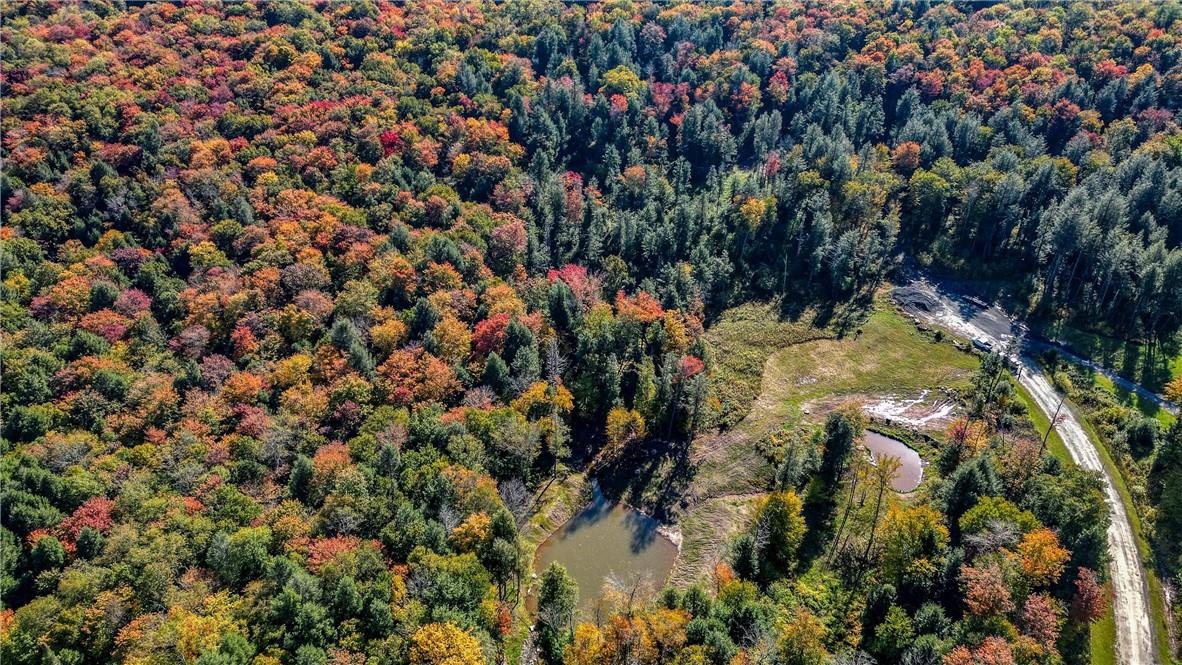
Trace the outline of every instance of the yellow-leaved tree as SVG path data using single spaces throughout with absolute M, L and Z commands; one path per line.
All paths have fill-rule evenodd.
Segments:
M 1022 569 L 1030 583 L 1035 586 L 1049 586 L 1056 583 L 1070 557 L 1070 552 L 1061 545 L 1056 534 L 1051 530 L 1043 528 L 1025 534 L 1017 547 Z
M 564 661 L 569 665 L 597 665 L 603 662 L 604 638 L 599 628 L 592 624 L 583 623 L 576 627 L 573 640 L 566 647 L 564 653 Z
M 1171 380 L 1165 387 L 1164 393 L 1167 398 L 1168 399 L 1177 403 L 1182 403 L 1182 375 L 1179 375 Z
M 411 638 L 410 661 L 411 665 L 483 665 L 484 660 L 479 641 L 452 623 L 432 623 L 420 627 Z
M 599 454 L 599 463 L 606 462 L 619 456 L 627 445 L 633 441 L 644 437 L 646 433 L 646 426 L 643 416 L 637 411 L 614 406 L 609 412 L 606 421 L 606 434 L 607 444 Z

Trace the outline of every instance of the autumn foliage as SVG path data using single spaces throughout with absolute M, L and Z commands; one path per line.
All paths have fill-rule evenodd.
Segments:
M 0 302 L 3 438 L 0 442 L 0 659 L 17 663 L 473 664 L 504 660 L 531 641 L 529 599 L 537 512 L 598 474 L 624 500 L 686 531 L 674 590 L 657 581 L 614 579 L 611 612 L 546 636 L 545 662 L 703 664 L 877 662 L 1023 664 L 1075 657 L 1056 649 L 1105 613 L 1103 538 L 1108 517 L 1093 477 L 1047 460 L 1004 380 L 988 396 L 956 394 L 959 419 L 931 435 L 940 454 L 916 495 L 895 495 L 859 450 L 860 418 L 833 429 L 789 408 L 773 423 L 744 423 L 708 329 L 738 304 L 777 303 L 780 314 L 841 313 L 815 329 L 826 338 L 873 306 L 903 256 L 943 272 L 998 279 L 1032 315 L 1167 347 L 1182 325 L 1181 12 L 1170 2 L 1078 5 L 935 3 L 621 3 L 275 2 L 244 3 L 3 2 Z M 1143 493 L 1170 561 L 1179 523 L 1179 430 L 1112 428 L 1126 448 L 1149 440 Z M 761 372 L 763 359 L 723 358 Z

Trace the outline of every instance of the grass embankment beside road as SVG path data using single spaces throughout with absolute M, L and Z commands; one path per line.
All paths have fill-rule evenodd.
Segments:
M 1162 344 L 1151 356 L 1147 344 L 1107 336 L 1082 330 L 1070 325 L 1060 323 L 1048 326 L 1043 332 L 1045 337 L 1060 342 L 1072 351 L 1160 394 L 1170 378 L 1182 376 L 1182 340 L 1176 340 Z
M 1025 407 L 1037 434 L 1045 436 L 1050 425 L 1048 416 L 1041 411 L 1030 394 L 1021 384 L 1014 380 L 1012 384 L 1016 394 Z M 1061 462 L 1067 464 L 1076 465 L 1069 452 L 1057 431 L 1052 430 L 1047 438 L 1047 449 L 1050 454 Z
M 1048 416 L 1041 411 L 1028 391 L 1016 380 L 1012 382 L 1016 395 L 1026 408 L 1029 417 L 1036 433 L 1041 436 L 1047 435 L 1047 430 L 1051 430 L 1047 439 L 1047 451 L 1063 464 L 1075 466 L 1075 462 L 1058 432 L 1051 428 Z M 1103 618 L 1093 623 L 1090 629 L 1090 652 L 1092 665 L 1115 665 L 1117 661 L 1116 650 L 1116 629 L 1113 608 L 1110 604 Z M 1131 498 L 1127 496 L 1127 488 L 1121 493 L 1127 509 L 1131 511 Z M 1122 482 L 1118 490 L 1124 487 Z M 1109 592 L 1111 596 L 1111 586 Z
M 1143 526 L 1124 477 L 1103 440 L 1076 406 L 1069 401 L 1064 404 L 1080 415 L 1079 419 L 1115 486 L 1127 513 L 1137 541 L 1137 546 L 1146 575 L 1158 654 L 1163 663 L 1171 662 L 1164 594 L 1161 581 L 1157 574 L 1151 548 L 1144 533 Z M 1104 618 L 1093 624 L 1091 636 L 1093 663 L 1099 665 L 1116 662 L 1115 647 L 1115 621 L 1111 607 Z M 1049 419 L 1037 406 L 1025 388 L 1014 382 L 1020 400 L 1026 405 L 1030 417 L 1038 433 L 1044 434 L 1049 426 Z M 1048 440 L 1048 451 L 1061 462 L 1075 464 L 1058 433 L 1053 430 Z
M 1092 665 L 1117 665 L 1116 642 L 1116 627 L 1114 611 L 1110 603 L 1103 617 L 1092 624 L 1090 630 L 1089 650 Z M 1107 585 L 1108 593 L 1112 593 L 1111 585 Z

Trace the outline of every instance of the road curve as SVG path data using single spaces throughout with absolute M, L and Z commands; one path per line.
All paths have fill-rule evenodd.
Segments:
M 1109 573 L 1114 593 L 1113 605 L 1116 627 L 1116 644 L 1118 660 L 1123 665 L 1149 665 L 1157 663 L 1153 640 L 1148 588 L 1133 528 L 1112 476 L 1102 462 L 1095 443 L 1089 439 L 1074 409 L 1066 404 L 1056 428 L 1074 461 L 1082 468 L 1099 473 L 1102 479 L 1105 498 L 1111 512 L 1111 522 L 1107 533 L 1109 548 Z M 984 308 L 958 302 L 922 279 L 908 285 L 910 299 L 896 299 L 904 310 L 918 318 L 969 339 L 984 338 L 1000 349 L 1012 339 L 1017 330 L 1012 321 L 998 307 Z M 1033 359 L 1024 353 L 1018 360 L 1020 367 L 1018 380 L 1030 393 L 1041 411 L 1051 421 L 1061 398 Z M 926 295 L 926 299 L 915 299 L 914 290 Z

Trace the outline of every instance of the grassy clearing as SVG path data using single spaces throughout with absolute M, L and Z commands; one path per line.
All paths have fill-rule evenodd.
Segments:
M 710 395 L 716 424 L 723 427 L 732 427 L 746 416 L 759 393 L 766 362 L 771 355 L 788 347 L 813 340 L 835 337 L 835 332 L 825 328 L 814 327 L 811 316 L 805 314 L 795 321 L 781 321 L 774 305 L 752 303 L 726 311 L 705 335 L 714 365 L 711 377 Z
M 1147 345 L 1137 342 L 1120 339 L 1084 331 L 1066 324 L 1057 324 L 1047 328 L 1045 332 L 1047 337 L 1061 342 L 1078 354 L 1101 364 L 1157 392 L 1161 391 L 1166 383 L 1173 377 L 1182 375 L 1182 343 L 1177 339 L 1165 344 L 1151 357 Z
M 740 495 L 713 498 L 691 506 L 681 518 L 680 523 L 683 539 L 677 563 L 668 582 L 673 586 L 681 588 L 703 580 L 703 573 L 710 571 L 714 566 L 725 558 L 729 538 L 748 527 L 760 495 Z
M 804 420 L 803 405 L 813 400 L 884 394 L 913 393 L 923 389 L 953 388 L 965 385 L 978 365 L 977 357 L 961 352 L 947 342 L 937 342 L 914 327 L 912 323 L 881 302 L 861 327 L 861 333 L 838 339 L 824 338 L 824 330 L 811 333 L 799 329 L 799 324 L 771 324 L 770 343 L 758 336 L 752 308 L 745 307 L 736 318 L 725 317 L 724 330 L 713 329 L 712 338 L 727 340 L 727 354 L 734 356 L 727 371 L 737 371 L 740 367 L 760 378 L 760 389 L 744 418 L 731 431 L 700 437 L 693 446 L 697 471 L 690 494 L 698 499 L 755 492 L 767 486 L 773 471 L 767 459 L 756 449 L 755 442 L 774 428 L 790 427 Z M 802 340 L 789 345 L 788 338 Z M 744 347 L 745 341 L 759 341 Z
M 772 480 L 773 467 L 756 443 L 774 429 L 791 428 L 808 420 L 801 407 L 812 400 L 890 394 L 911 394 L 922 390 L 965 386 L 978 365 L 977 358 L 921 332 L 881 300 L 876 309 L 861 326 L 861 332 L 836 339 L 828 330 L 808 328 L 807 324 L 777 322 L 771 308 L 748 305 L 729 312 L 707 334 L 718 372 L 717 383 L 728 388 L 718 399 L 736 409 L 741 402 L 747 404 L 735 426 L 726 431 L 701 436 L 694 441 L 691 454 L 696 471 L 679 516 L 684 546 L 673 574 L 673 584 L 686 583 L 703 577 L 725 549 L 727 538 L 746 523 L 753 505 Z
M 880 306 L 863 325 L 861 334 L 838 340 L 825 339 L 799 344 L 776 353 L 769 360 L 761 394 L 745 426 L 760 425 L 770 419 L 788 418 L 797 415 L 801 406 L 810 400 L 843 396 L 904 393 L 926 389 L 951 388 L 965 385 L 980 362 L 973 356 L 959 351 L 949 343 L 936 341 L 918 330 L 894 310 Z
M 728 432 L 707 435 L 695 440 L 691 452 L 695 474 L 686 494 L 693 503 L 723 496 L 744 495 L 759 493 L 765 490 L 774 478 L 774 469 L 771 462 L 757 447 L 757 438 L 739 427 Z

